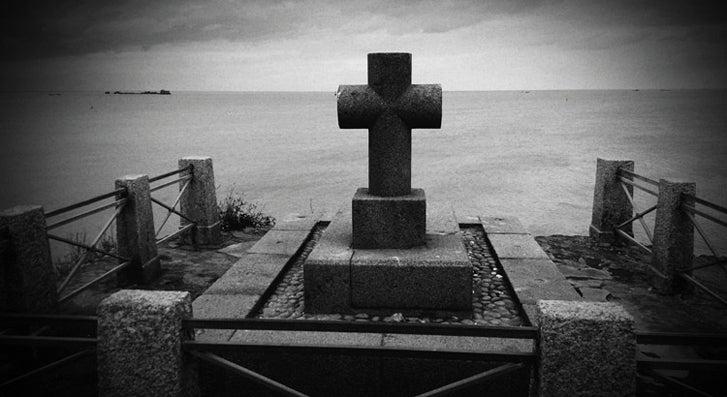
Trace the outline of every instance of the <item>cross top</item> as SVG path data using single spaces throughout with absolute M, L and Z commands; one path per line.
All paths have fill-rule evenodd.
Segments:
M 411 53 L 370 53 L 368 57 L 368 85 L 339 85 L 337 106 L 339 127 L 343 129 L 369 128 L 369 194 L 386 197 L 407 195 L 411 193 L 411 128 L 441 128 L 442 100 L 441 86 L 437 84 L 411 85 Z

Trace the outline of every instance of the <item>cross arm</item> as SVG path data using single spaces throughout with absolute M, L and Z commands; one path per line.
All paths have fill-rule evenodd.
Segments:
M 344 129 L 369 128 L 376 120 L 386 107 L 386 105 L 382 98 L 368 85 L 340 85 L 337 92 L 337 108 L 339 128 Z
M 411 128 L 431 128 L 436 129 L 441 128 L 442 108 L 442 92 L 441 85 L 437 84 L 419 84 L 415 85 L 410 85 L 401 95 L 397 100 L 395 106 L 397 115 Z

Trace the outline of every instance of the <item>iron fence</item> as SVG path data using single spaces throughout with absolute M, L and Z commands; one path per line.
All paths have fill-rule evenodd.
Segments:
M 193 177 L 192 173 L 194 168 L 190 164 L 189 166 L 172 171 L 150 178 L 150 184 L 175 176 L 179 177 L 159 184 L 150 188 L 150 193 L 152 193 L 171 186 L 177 186 L 182 183 L 179 191 L 171 206 L 152 196 L 151 202 L 165 209 L 166 213 L 163 220 L 155 233 L 157 245 L 161 245 L 168 241 L 185 233 L 196 226 L 196 223 L 180 212 L 176 208 L 189 186 Z M 176 231 L 165 236 L 159 237 L 172 214 L 175 214 L 181 218 L 189 223 Z

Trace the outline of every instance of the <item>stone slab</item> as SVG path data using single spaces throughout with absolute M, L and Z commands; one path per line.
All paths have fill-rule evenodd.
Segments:
M 549 259 L 548 255 L 546 254 L 532 236 L 520 234 L 488 234 L 488 238 L 497 256 L 500 260 L 505 259 Z
M 268 277 L 272 280 L 283 270 L 290 259 L 290 257 L 286 255 L 275 255 L 253 254 L 249 254 L 236 262 L 228 269 L 227 273 L 238 274 L 254 274 Z
M 353 307 L 364 308 L 387 308 L 428 309 L 462 311 L 471 311 L 472 277 L 472 267 L 460 236 L 456 235 L 426 235 L 426 246 L 412 248 L 407 250 L 384 249 L 380 250 L 355 250 L 352 260 L 351 271 L 351 299 Z
M 230 342 L 284 345 L 339 345 L 362 346 L 381 346 L 383 335 L 378 333 L 352 333 L 330 332 L 300 331 L 260 330 L 237 330 L 230 339 Z
M 273 280 L 269 277 L 261 274 L 247 273 L 236 273 L 228 271 L 210 286 L 205 292 L 205 294 L 222 295 L 262 295 L 268 288 Z
M 385 334 L 383 340 L 382 346 L 406 347 L 411 348 L 430 348 L 435 346 L 439 349 L 446 350 L 473 351 L 481 352 L 483 351 L 506 352 L 532 352 L 535 347 L 534 341 L 523 339 L 497 338 L 483 337 L 463 337 L 440 335 L 415 335 L 393 334 Z
M 195 299 L 192 305 L 194 318 L 206 319 L 215 318 L 245 318 L 253 307 L 260 297 L 259 295 L 220 295 L 204 294 Z M 195 334 L 195 341 L 212 342 L 228 341 L 236 330 L 212 329 L 198 329 Z
M 597 302 L 606 302 L 607 298 L 611 292 L 605 289 L 584 287 L 586 288 L 579 288 L 584 300 L 588 301 Z
M 535 304 L 539 300 L 581 300 L 580 296 L 572 286 L 565 278 L 558 269 L 553 262 L 547 259 L 501 259 L 500 263 L 510 282 L 517 297 L 521 304 Z
M 251 248 L 247 252 L 251 254 L 278 254 L 292 256 L 296 253 L 309 235 L 310 230 L 270 230 Z
M 458 221 L 451 203 L 431 202 L 427 203 L 426 214 L 426 234 L 455 234 L 460 232 Z
M 326 229 L 315 247 L 308 256 L 303 266 L 304 278 L 304 291 L 305 311 L 309 313 L 338 313 L 350 311 L 350 263 L 353 252 L 351 245 L 352 226 L 350 220 L 350 212 L 340 211 Z
M 494 234 L 529 234 L 516 217 L 506 216 L 497 217 L 491 216 L 480 217 L 481 223 L 487 235 Z
M 239 258 L 243 257 L 247 255 L 247 251 L 257 242 L 255 241 L 246 241 L 234 244 L 233 244 L 221 249 L 217 250 L 217 252 L 225 254 Z
M 372 195 L 367 188 L 359 188 L 352 199 L 353 247 L 364 249 L 399 248 L 403 249 L 423 245 L 425 241 L 426 225 L 426 201 L 424 191 L 420 189 L 411 189 L 411 194 L 402 196 L 384 197 Z
M 281 231 L 310 231 L 316 224 L 320 218 L 320 214 L 288 214 L 285 218 L 279 219 L 272 230 Z

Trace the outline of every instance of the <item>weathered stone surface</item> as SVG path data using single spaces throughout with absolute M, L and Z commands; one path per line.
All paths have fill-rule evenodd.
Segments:
M 451 203 L 428 202 L 426 210 L 426 234 L 456 234 L 460 232 L 457 215 L 456 216 Z
M 615 227 L 631 218 L 633 211 L 630 203 L 620 184 L 617 174 L 618 168 L 634 172 L 634 162 L 629 160 L 623 161 L 605 160 L 598 157 L 597 162 L 591 225 L 589 230 L 590 236 L 604 242 L 613 242 L 616 237 Z M 632 231 L 631 223 L 622 229 L 631 235 Z M 633 187 L 628 186 L 627 190 L 633 195 Z
M 308 257 L 303 267 L 304 271 L 304 290 L 305 312 L 310 313 L 333 313 L 348 312 L 350 308 L 350 262 L 354 251 L 351 247 L 352 231 L 352 225 L 350 219 L 350 212 L 338 212 L 338 214 L 326 229 L 318 243 Z
M 426 245 L 405 250 L 355 250 L 352 260 L 351 275 L 351 297 L 353 306 L 364 308 L 408 308 L 470 311 L 472 302 L 472 268 L 459 235 L 426 235 Z
M 185 336 L 182 327 L 182 320 L 192 316 L 192 306 L 189 292 L 122 290 L 103 300 L 98 308 L 98 360 L 99 394 L 105 396 L 151 395 L 158 396 L 198 396 L 196 361 L 183 358 L 182 343 Z
M 310 230 L 270 230 L 247 252 L 251 254 L 280 254 L 290 256 L 294 255 L 309 235 Z
M 204 319 L 217 318 L 245 318 L 261 296 L 255 295 L 240 295 L 242 294 L 229 295 L 203 294 L 194 301 L 192 306 L 194 318 Z M 195 336 L 195 340 L 209 342 L 227 342 L 236 330 L 210 329 L 201 329 L 196 331 Z
M 0 212 L 0 230 L 4 230 L 7 240 L 5 251 L 0 249 L 0 310 L 6 312 L 18 312 L 45 313 L 54 311 L 58 301 L 56 272 L 52 264 L 50 249 L 46 232 L 46 225 L 45 216 L 41 206 L 17 206 Z
M 516 217 L 505 216 L 499 217 L 487 216 L 489 217 L 481 217 L 481 223 L 487 235 L 496 234 L 528 234 L 528 233 Z
M 532 352 L 535 346 L 532 340 L 505 338 L 477 337 L 459 337 L 440 335 L 416 335 L 394 334 L 385 334 L 383 340 L 382 346 L 389 346 L 415 348 L 430 348 L 435 345 L 438 349 L 446 350 L 469 351 L 521 352 Z
M 157 278 L 161 271 L 161 267 L 157 250 L 156 237 L 150 196 L 149 179 L 147 175 L 128 175 L 115 181 L 115 189 L 125 188 L 127 194 L 116 198 L 126 197 L 127 202 L 116 221 L 117 243 L 119 256 L 131 259 L 131 265 L 120 271 L 118 276 L 121 283 L 138 282 L 148 283 Z
M 535 304 L 539 300 L 581 300 L 581 297 L 550 260 L 544 259 L 502 259 L 500 263 L 507 276 L 520 303 L 525 304 Z
M 584 287 L 579 289 L 579 290 L 583 297 L 583 300 L 587 301 L 600 302 L 606 302 L 610 293 L 607 289 L 597 288 Z
M 344 129 L 353 128 L 369 128 L 369 187 L 371 194 L 379 196 L 394 196 L 407 195 L 411 189 L 411 128 L 441 128 L 441 85 L 411 85 L 411 53 L 373 53 L 368 55 L 368 86 L 341 85 L 338 89 L 338 99 L 337 103 L 339 127 Z
M 686 212 L 680 208 L 684 205 L 693 206 L 696 192 L 696 184 L 692 182 L 686 182 L 674 180 L 660 179 L 659 184 L 659 193 L 654 230 L 654 243 L 652 247 L 652 266 L 663 274 L 652 272 L 649 283 L 662 293 L 673 293 L 686 288 L 685 281 L 676 276 L 691 267 L 694 254 L 694 227 Z
M 239 258 L 241 258 L 247 255 L 247 251 L 257 242 L 255 241 L 243 241 L 243 242 L 232 244 L 224 248 L 217 250 L 217 252 L 225 254 Z
M 606 302 L 539 301 L 538 306 L 538 320 L 540 327 L 540 384 L 539 391 L 541 396 L 595 395 L 602 396 L 626 396 L 635 394 L 636 378 L 636 344 L 633 319 L 620 305 Z
M 328 332 L 300 331 L 279 331 L 257 330 L 239 330 L 234 333 L 230 340 L 231 342 L 242 343 L 272 344 L 295 345 L 330 345 L 377 346 L 381 345 L 383 335 L 376 333 L 350 333 Z
M 248 254 L 233 264 L 227 273 L 242 274 L 255 274 L 270 278 L 271 282 L 281 272 L 289 260 L 290 256 L 284 255 Z
M 232 272 L 228 272 L 223 275 L 205 291 L 205 294 L 222 295 L 232 295 L 236 294 L 251 295 L 261 295 L 265 292 L 272 282 L 272 278 L 262 274 L 254 273 Z
M 394 197 L 382 197 L 369 194 L 369 190 L 365 188 L 359 188 L 354 196 L 352 201 L 353 237 L 353 248 L 409 248 L 424 244 L 424 237 L 426 230 L 426 203 L 424 191 L 420 189 L 410 189 L 411 194 Z
M 571 266 L 564 264 L 557 264 L 556 266 L 562 274 L 566 277 L 570 279 L 582 279 L 605 280 L 609 280 L 613 277 L 606 271 L 585 266 L 581 266 L 577 267 Z
M 274 230 L 287 230 L 310 231 L 316 224 L 319 220 L 321 214 L 288 214 L 284 219 L 279 219 L 273 229 Z
M 495 234 L 487 236 L 496 254 L 499 259 L 550 259 L 547 255 L 537 243 L 531 235 L 509 234 Z
M 192 178 L 186 191 L 180 199 L 180 208 L 182 213 L 197 224 L 194 237 L 197 244 L 218 244 L 221 240 L 221 233 L 216 195 L 216 190 L 212 158 L 204 156 L 188 156 L 180 159 L 178 165 L 180 169 L 190 166 Z M 182 218 L 180 224 L 183 226 L 190 222 Z M 180 189 L 184 186 L 182 182 Z

